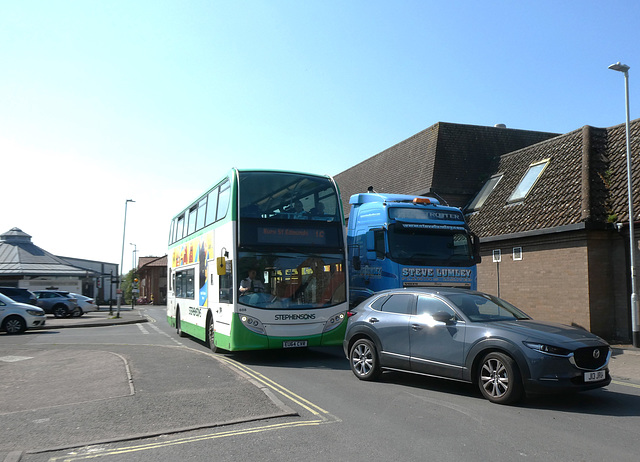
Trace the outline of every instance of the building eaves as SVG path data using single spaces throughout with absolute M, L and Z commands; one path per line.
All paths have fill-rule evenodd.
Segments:
M 0 275 L 7 276 L 65 276 L 84 277 L 91 273 L 90 271 L 74 267 L 68 265 L 48 264 L 8 263 L 0 263 Z

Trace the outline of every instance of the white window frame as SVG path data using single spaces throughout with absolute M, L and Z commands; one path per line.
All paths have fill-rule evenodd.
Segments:
M 514 261 L 521 261 L 523 256 L 522 247 L 514 247 L 512 251 L 512 256 Z
M 528 195 L 535 185 L 550 162 L 550 158 L 544 160 L 532 163 L 512 193 L 507 202 L 519 202 L 524 200 Z
M 493 176 L 486 181 L 482 188 L 473 200 L 469 206 L 467 210 L 471 212 L 479 210 L 484 204 L 486 200 L 501 180 L 503 176 L 502 172 Z

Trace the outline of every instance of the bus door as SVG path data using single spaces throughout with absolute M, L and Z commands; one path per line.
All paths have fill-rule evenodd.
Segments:
M 209 261 L 209 291 L 210 307 L 215 325 L 216 331 L 226 335 L 230 335 L 231 321 L 234 303 L 233 270 L 233 262 L 225 257 L 219 257 Z

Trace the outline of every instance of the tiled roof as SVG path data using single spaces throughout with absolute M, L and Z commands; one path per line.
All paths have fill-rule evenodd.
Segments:
M 167 267 L 167 261 L 168 263 L 167 255 L 159 257 L 154 257 L 150 256 L 146 257 L 140 257 L 138 263 L 138 268 L 147 267 Z
M 628 221 L 626 179 L 626 149 L 625 126 L 621 125 L 606 129 L 585 126 L 581 129 L 535 145 L 502 156 L 494 173 L 504 175 L 479 211 L 467 216 L 471 229 L 481 237 L 494 237 L 517 233 L 581 224 L 604 227 L 608 222 L 623 222 Z M 508 199 L 531 164 L 548 158 L 550 162 L 524 200 L 509 204 Z M 638 140 L 640 133 L 640 118 L 632 123 L 632 137 Z M 634 162 L 633 170 L 636 185 L 640 182 L 640 167 Z M 637 188 L 634 189 L 635 214 L 637 218 L 640 199 Z M 631 150 L 636 152 L 640 146 L 637 140 Z
M 349 213 L 348 201 L 352 194 L 365 192 L 370 185 L 379 193 L 425 194 L 431 191 L 445 198 L 451 205 L 464 206 L 474 195 L 497 166 L 500 155 L 555 137 L 557 134 L 551 133 L 440 122 L 335 176 L 336 181 L 340 189 L 345 213 Z
M 606 174 L 609 185 L 609 206 L 613 215 L 617 215 L 616 222 L 629 222 L 628 205 L 625 123 L 608 129 L 605 147 L 606 153 L 609 163 Z M 640 118 L 630 122 L 630 146 L 633 184 L 632 193 L 634 200 L 634 221 L 637 221 L 640 214 Z

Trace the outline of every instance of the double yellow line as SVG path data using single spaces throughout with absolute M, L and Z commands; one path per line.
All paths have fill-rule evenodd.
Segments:
M 284 428 L 294 428 L 296 427 L 320 425 L 328 422 L 322 419 L 314 420 L 274 424 L 257 427 L 241 430 L 236 430 L 224 431 L 205 435 L 175 439 L 170 441 L 137 445 L 115 449 L 85 454 L 71 455 L 49 459 L 52 461 L 62 461 L 66 462 L 112 456 L 162 448 L 211 440 L 232 436 L 244 435 L 276 430 Z
M 278 393 L 289 400 L 297 404 L 315 416 L 330 416 L 334 420 L 338 420 L 332 416 L 325 410 L 314 404 L 302 397 L 282 386 L 265 376 L 238 362 L 228 358 L 220 356 L 216 358 L 222 361 L 231 367 L 237 369 L 257 382 L 265 386 Z

